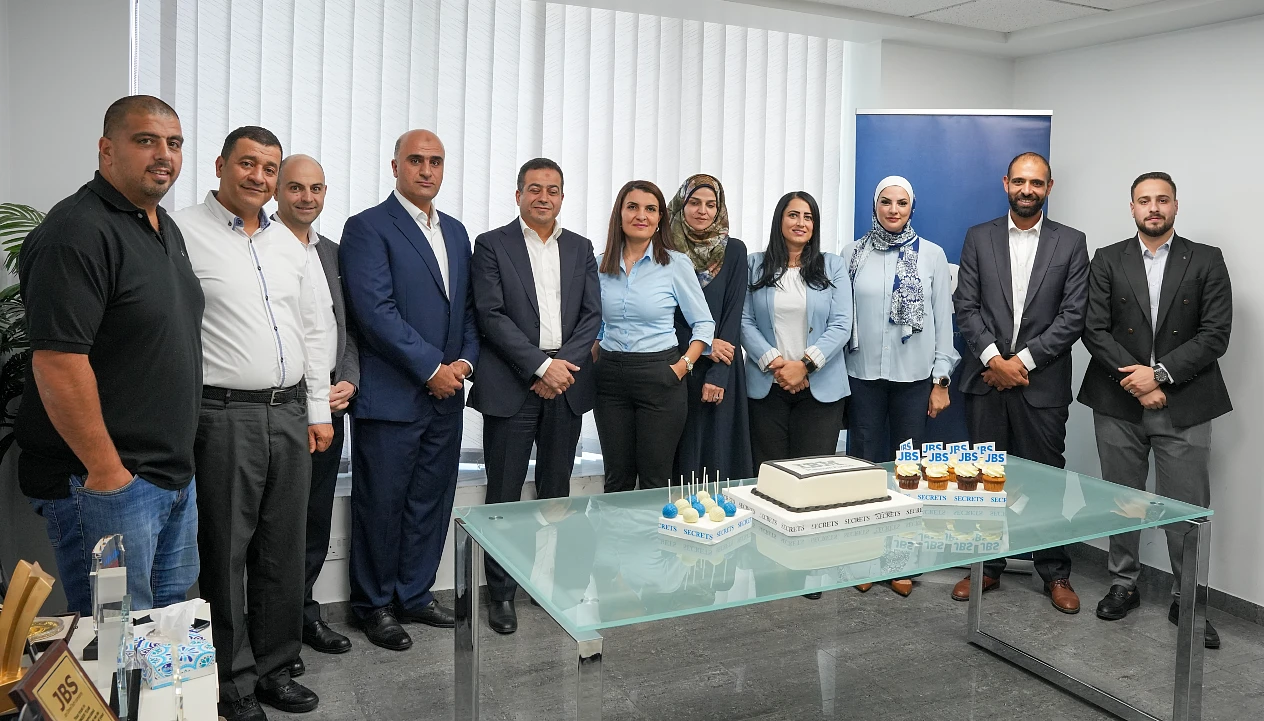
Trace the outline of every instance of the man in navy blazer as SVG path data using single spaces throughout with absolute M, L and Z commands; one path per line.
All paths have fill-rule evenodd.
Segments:
M 596 388 L 591 352 L 602 321 L 598 268 L 589 239 L 564 229 L 557 221 L 563 198 L 563 174 L 555 161 L 539 158 L 524 163 L 518 175 L 516 199 L 521 215 L 506 226 L 477 236 L 473 253 L 472 272 L 476 314 L 485 353 L 468 403 L 484 415 L 483 440 L 487 478 L 486 503 L 520 500 L 533 444 L 536 448 L 536 498 L 568 497 L 575 453 L 584 414 L 595 406 Z M 517 585 L 490 556 L 485 563 L 490 598 L 489 627 L 501 634 L 513 633 L 518 628 L 513 599 Z
M 961 379 L 970 438 L 975 443 L 991 441 L 1015 456 L 1060 468 L 1064 467 L 1065 436 L 1071 400 L 1072 347 L 1084 332 L 1087 302 L 1089 261 L 1085 233 L 1047 219 L 1042 209 L 1053 184 L 1049 162 L 1037 153 L 1022 153 L 1012 161 L 1003 180 L 1012 210 L 1006 216 L 969 228 L 964 241 L 954 301 L 957 321 L 968 350 L 963 356 Z M 1062 546 L 1033 552 L 1034 564 L 1055 607 L 1066 613 L 1077 613 L 1080 601 L 1069 583 L 1071 559 Z M 1005 559 L 984 563 L 983 592 L 997 588 Z M 958 583 L 952 594 L 955 600 L 969 600 L 969 578 Z
M 444 148 L 438 137 L 426 130 L 412 130 L 398 138 L 391 167 L 398 182 L 384 202 L 347 219 L 339 252 L 349 314 L 359 334 L 361 380 L 352 423 L 352 542 L 349 567 L 352 610 L 371 643 L 393 650 L 406 650 L 412 643 L 399 621 L 413 621 L 444 628 L 454 627 L 453 611 L 438 605 L 431 592 L 449 526 L 461 449 L 465 378 L 472 375 L 479 351 L 472 296 L 469 291 L 470 243 L 462 223 L 436 210 L 433 202 L 443 180 Z

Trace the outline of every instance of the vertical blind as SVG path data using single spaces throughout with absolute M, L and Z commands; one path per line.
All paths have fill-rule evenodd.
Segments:
M 514 185 L 519 164 L 541 154 L 559 161 L 567 178 L 562 224 L 603 246 L 614 196 L 621 184 L 636 177 L 653 180 L 669 198 L 685 177 L 696 172 L 714 173 L 725 185 L 733 235 L 757 250 L 765 246 L 775 203 L 785 191 L 804 189 L 818 198 L 825 249 L 837 248 L 840 228 L 851 227 L 839 217 L 844 41 L 692 20 L 524 0 L 136 0 L 134 80 L 138 92 L 160 96 L 177 108 L 186 138 L 183 175 L 164 204 L 176 209 L 197 203 L 215 186 L 214 161 L 228 132 L 239 125 L 261 124 L 279 135 L 286 153 L 305 152 L 323 163 L 329 188 L 320 230 L 338 240 L 346 217 L 380 202 L 394 186 L 389 164 L 396 138 L 408 128 L 432 128 L 444 141 L 448 161 L 437 207 L 463 221 L 473 236 L 514 218 Z

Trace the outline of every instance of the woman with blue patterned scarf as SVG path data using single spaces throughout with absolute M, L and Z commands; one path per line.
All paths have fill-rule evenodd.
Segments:
M 952 303 L 949 266 L 943 248 L 917 235 L 911 222 L 916 198 L 912 187 L 904 177 L 890 176 L 880 181 L 875 189 L 871 231 L 843 248 L 841 256 L 848 265 L 854 296 L 852 336 L 845 355 L 851 388 L 848 435 L 848 454 L 876 462 L 893 461 L 897 445 L 910 437 L 918 446 L 923 440 L 928 418 L 934 418 L 949 405 L 948 381 L 960 357 L 953 344 Z M 912 580 L 904 579 L 892 582 L 893 589 L 905 596 L 912 590 Z

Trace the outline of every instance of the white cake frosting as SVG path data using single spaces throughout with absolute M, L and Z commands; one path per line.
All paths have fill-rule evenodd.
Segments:
M 767 462 L 761 465 L 756 490 L 762 495 L 791 509 L 801 509 L 851 504 L 888 498 L 886 470 L 867 461 L 846 456 L 821 456 L 789 460 Z

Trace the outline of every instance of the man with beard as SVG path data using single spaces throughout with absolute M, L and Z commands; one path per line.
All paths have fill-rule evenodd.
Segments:
M 1054 184 L 1047 159 L 1030 151 L 1014 157 L 1003 180 L 1011 210 L 1007 215 L 968 229 L 961 254 L 958 284 L 954 299 L 958 325 L 969 349 L 962 361 L 962 391 L 965 395 L 968 432 L 973 443 L 990 441 L 1013 455 L 1059 468 L 1064 467 L 1065 434 L 1071 400 L 1072 347 L 1083 332 L 1087 296 L 1088 258 L 1085 234 L 1044 217 L 1043 206 Z M 1055 608 L 1066 613 L 1078 613 L 1080 602 L 1069 582 L 1070 558 L 1062 546 L 1033 552 L 1034 563 Z M 983 593 L 997 588 L 1005 559 L 984 563 Z M 970 598 L 970 577 L 955 585 L 952 597 L 963 602 Z
M 171 107 L 156 97 L 139 95 L 121 98 L 106 110 L 95 177 L 55 207 L 25 241 L 18 267 L 33 353 L 15 427 L 20 487 L 46 522 L 69 609 L 86 617 L 92 613 L 90 574 L 92 548 L 105 535 L 123 533 L 133 610 L 181 602 L 199 574 L 197 496 L 194 481 L 194 442 L 202 377 L 201 325 L 204 296 L 188 261 L 183 234 L 159 203 L 181 172 L 183 139 L 179 118 Z
M 1077 399 L 1094 410 L 1094 421 L 1103 478 L 1135 489 L 1145 489 L 1151 451 L 1155 453 L 1156 493 L 1203 507 L 1210 506 L 1209 464 L 1212 420 L 1233 409 L 1217 362 L 1229 344 L 1232 318 L 1232 288 L 1221 249 L 1179 237 L 1172 229 L 1178 208 L 1175 183 L 1167 173 L 1151 171 L 1133 181 L 1131 209 L 1139 234 L 1097 251 L 1091 264 L 1084 344 L 1093 357 Z M 1098 618 L 1120 620 L 1141 603 L 1136 584 L 1139 573 L 1139 532 L 1111 536 L 1108 566 L 1114 585 L 1096 608 Z M 1177 597 L 1182 573 L 1182 540 L 1168 532 L 1168 546 Z M 1208 622 L 1205 635 L 1206 648 L 1219 648 L 1219 636 Z M 1178 624 L 1178 602 L 1172 601 L 1168 620 Z

